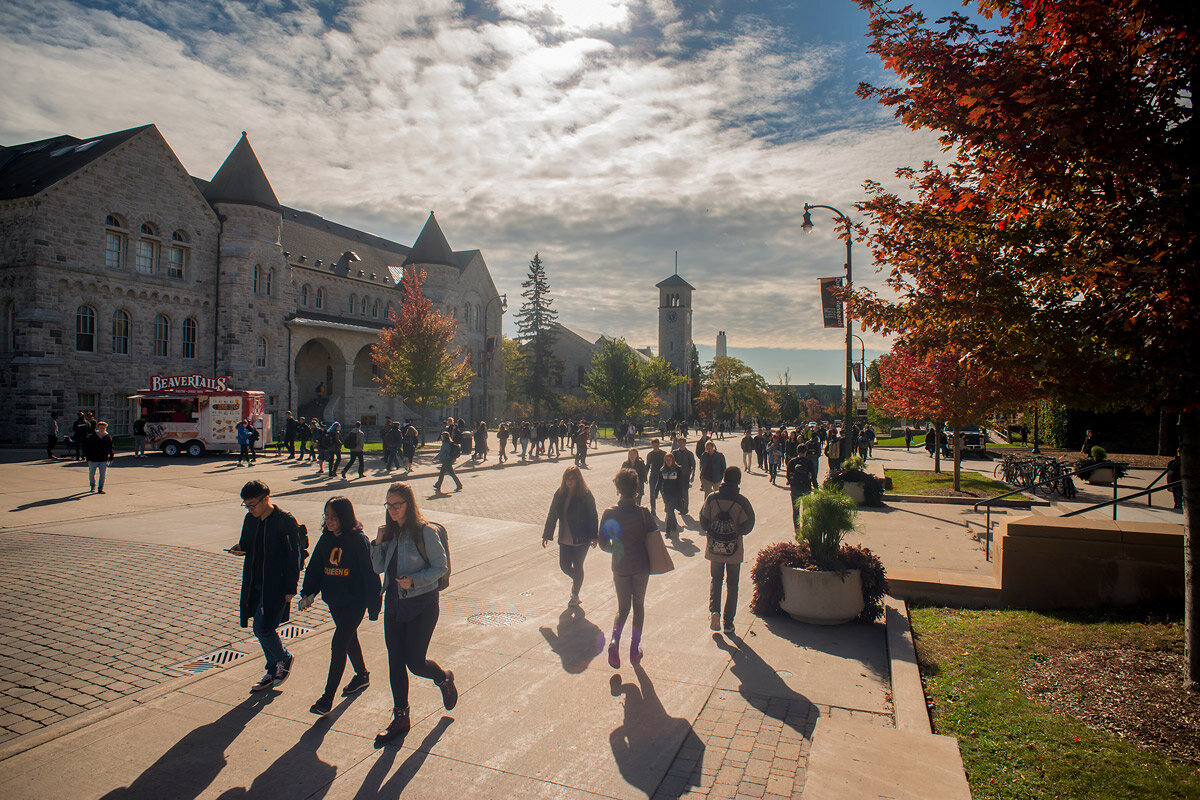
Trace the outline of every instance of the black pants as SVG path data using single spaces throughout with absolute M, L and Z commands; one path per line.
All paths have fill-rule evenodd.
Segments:
M 289 453 L 289 458 L 294 457 L 295 453 L 295 443 L 293 438 L 284 438 L 283 445 L 288 449 Z
M 580 592 L 584 577 L 584 561 L 589 548 L 588 544 L 574 545 L 560 545 L 560 568 L 564 574 L 572 579 L 572 595 L 577 596 Z
M 726 626 L 730 626 L 733 622 L 737 606 L 740 563 L 724 563 L 713 560 L 710 564 L 710 573 L 711 579 L 709 609 L 710 613 L 717 613 L 721 611 L 721 594 L 723 577 L 726 587 L 726 597 L 724 606 L 723 621 Z
M 361 675 L 367 672 L 360 644 L 357 635 L 357 630 L 365 614 L 365 607 L 360 605 L 330 607 L 330 613 L 335 623 L 335 628 L 331 644 L 331 658 L 325 691 L 325 695 L 332 697 L 340 684 L 348 656 L 356 674 Z
M 440 683 L 446 679 L 446 673 L 439 665 L 427 658 L 428 648 L 440 614 L 438 600 L 435 595 L 433 602 L 411 619 L 400 621 L 405 615 L 403 611 L 403 601 L 396 605 L 390 597 L 384 620 L 385 643 L 388 652 L 389 676 L 393 697 L 393 703 L 396 708 L 408 708 L 409 681 L 408 672 Z
M 364 473 L 364 468 L 363 451 L 351 451 L 346 464 L 342 471 L 343 477 L 350 469 L 356 460 L 358 461 L 359 477 L 363 477 Z
M 249 463 L 253 463 L 255 459 L 252 449 L 252 445 L 245 443 L 240 443 L 239 445 L 240 449 L 238 463 L 241 464 L 244 458 Z
M 338 466 L 340 465 L 342 458 L 340 451 L 331 451 L 328 456 L 329 468 L 329 474 L 331 477 L 335 475 Z
M 55 457 L 53 451 L 58 441 L 58 436 L 49 433 L 47 441 L 47 457 L 51 458 Z

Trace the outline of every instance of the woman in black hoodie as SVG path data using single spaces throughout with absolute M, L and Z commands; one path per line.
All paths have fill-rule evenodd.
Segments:
M 568 606 L 577 607 L 581 605 L 579 594 L 584 577 L 583 563 L 589 547 L 596 547 L 598 539 L 598 515 L 594 497 L 586 485 L 579 467 L 570 465 L 564 472 L 561 484 L 553 498 L 544 528 L 542 546 L 546 547 L 553 539 L 556 525 L 559 533 L 560 559 L 560 568 L 572 581 L 572 588 Z
M 322 716 L 331 712 L 334 694 L 342 677 L 348 656 L 355 670 L 355 674 L 343 691 L 343 696 L 351 696 L 369 687 L 369 676 L 357 635 L 357 630 L 365 613 L 369 612 L 371 621 L 377 619 L 380 610 L 382 593 L 380 580 L 371 563 L 370 543 L 348 497 L 336 496 L 326 502 L 321 536 L 316 545 L 305 573 L 301 592 L 300 611 L 312 606 L 318 591 L 328 605 L 335 624 L 331 647 L 331 660 L 324 694 L 309 708 L 312 713 Z

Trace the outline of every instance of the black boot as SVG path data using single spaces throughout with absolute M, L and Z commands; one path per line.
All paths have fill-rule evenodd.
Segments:
M 374 741 L 374 746 L 378 748 L 397 739 L 403 739 L 410 729 L 409 707 L 394 708 L 394 719 L 384 730 L 379 732 Z

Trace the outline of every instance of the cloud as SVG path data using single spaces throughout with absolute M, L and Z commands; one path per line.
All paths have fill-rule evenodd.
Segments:
M 745 14 L 730 26 L 685 14 L 670 0 L 494 0 L 486 14 L 468 14 L 453 0 L 369 0 L 351 3 L 119 2 L 102 7 L 59 0 L 10 0 L 0 21 L 1 141 L 10 143 L 63 133 L 87 135 L 155 121 L 192 175 L 210 177 L 245 128 L 282 201 L 410 243 L 432 207 L 454 247 L 482 249 L 498 287 L 515 302 L 528 260 L 538 250 L 546 261 L 562 320 L 580 327 L 624 334 L 632 343 L 656 343 L 656 282 L 671 273 L 676 249 L 682 274 L 697 287 L 694 337 L 708 341 L 719 327 L 742 347 L 838 347 L 837 334 L 818 327 L 816 277 L 840 272 L 844 255 L 827 218 L 809 238 L 798 233 L 805 200 L 851 209 L 863 180 L 936 155 L 933 139 L 901 130 L 879 110 L 852 98 L 858 55 L 843 42 L 802 45 L 782 26 Z M 863 278 L 872 274 L 864 247 L 855 256 Z

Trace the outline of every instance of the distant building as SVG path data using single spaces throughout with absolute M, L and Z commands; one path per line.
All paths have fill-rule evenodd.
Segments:
M 132 406 L 127 397 L 148 385 L 151 374 L 194 374 L 230 378 L 234 387 L 264 391 L 277 426 L 285 409 L 328 419 L 362 419 L 367 426 L 412 413 L 398 401 L 380 396 L 369 351 L 391 310 L 400 306 L 399 280 L 404 269 L 426 269 L 425 292 L 436 306 L 458 316 L 458 340 L 476 373 L 468 397 L 446 412 L 475 419 L 503 404 L 501 349 L 488 362 L 489 340 L 499 340 L 502 313 L 498 295 L 480 250 L 452 251 L 432 212 L 412 248 L 279 203 L 245 133 L 210 182 L 191 177 L 153 124 L 85 139 L 64 136 L 0 148 L 0 403 L 9 414 L 4 438 L 41 441 L 50 411 L 91 410 L 117 433 L 129 431 Z
M 667 393 L 666 414 L 687 417 L 691 414 L 690 392 L 692 376 L 690 355 L 692 347 L 692 293 L 696 289 L 676 273 L 655 285 L 660 291 L 659 322 L 659 355 L 679 374 L 687 379 Z
M 718 331 L 715 349 L 715 357 L 727 357 L 727 352 L 726 331 Z
M 612 340 L 620 338 L 555 322 L 555 340 L 554 356 L 562 362 L 563 368 L 560 376 L 556 376 L 555 391 L 582 397 L 587 396 L 584 387 L 585 378 L 594 356 L 600 349 L 605 340 Z M 638 349 L 629 347 L 639 358 L 647 361 L 650 357 L 649 348 Z

